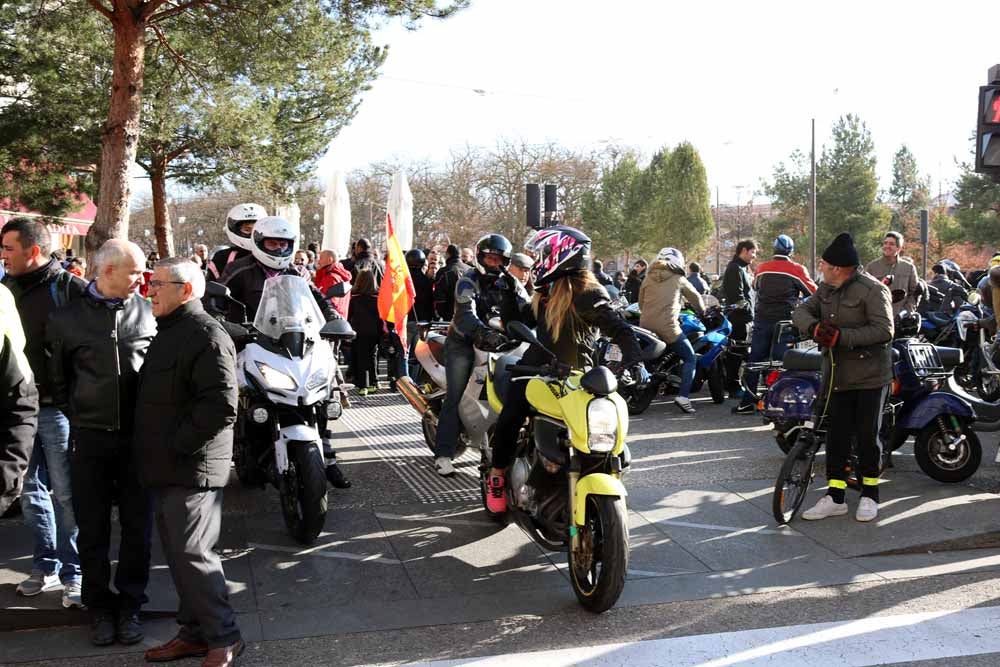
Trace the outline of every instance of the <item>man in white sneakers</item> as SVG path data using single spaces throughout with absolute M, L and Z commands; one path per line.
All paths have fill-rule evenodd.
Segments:
M 792 319 L 797 329 L 812 336 L 823 350 L 823 391 L 816 404 L 827 411 L 826 468 L 829 489 L 827 495 L 801 516 L 808 521 L 846 514 L 848 510 L 845 500 L 846 472 L 852 437 L 857 439 L 862 495 L 856 514 L 857 521 L 867 522 L 877 518 L 879 495 L 878 487 L 882 456 L 878 435 L 886 392 L 892 379 L 890 343 L 893 335 L 893 319 L 890 294 L 887 287 L 860 268 L 858 255 L 850 235 L 842 232 L 823 253 L 823 280 L 814 294 L 797 307 Z

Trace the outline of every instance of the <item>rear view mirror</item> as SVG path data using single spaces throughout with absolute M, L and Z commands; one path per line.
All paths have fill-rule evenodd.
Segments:
M 229 298 L 231 294 L 230 289 L 226 286 L 217 282 L 210 281 L 206 283 L 205 291 L 205 295 L 211 297 Z
M 328 322 L 320 329 L 320 337 L 326 340 L 352 340 L 356 337 L 356 333 L 345 319 L 339 318 Z

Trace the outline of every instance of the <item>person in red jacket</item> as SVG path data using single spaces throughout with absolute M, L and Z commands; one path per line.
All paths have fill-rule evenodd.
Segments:
M 351 282 L 351 273 L 339 262 L 335 251 L 329 250 L 323 250 L 319 255 L 318 264 L 313 281 L 317 288 L 325 295 L 327 290 L 332 286 L 344 282 Z M 331 305 L 346 319 L 349 313 L 350 293 L 342 297 L 329 298 Z

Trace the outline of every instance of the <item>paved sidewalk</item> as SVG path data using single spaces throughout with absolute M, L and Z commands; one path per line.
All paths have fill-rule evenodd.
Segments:
M 242 490 L 235 481 L 227 489 L 223 539 L 219 545 L 241 627 L 250 642 L 486 621 L 512 616 L 571 612 L 578 608 L 565 573 L 565 554 L 544 552 L 515 526 L 497 524 L 482 513 L 475 484 L 475 454 L 466 454 L 454 479 L 434 477 L 411 410 L 394 395 L 359 400 L 339 424 L 338 450 L 355 488 L 332 492 L 326 530 L 310 548 L 295 544 L 285 533 L 275 491 Z M 773 478 L 665 485 L 649 471 L 706 457 L 701 464 L 727 458 L 727 452 L 747 449 L 746 457 L 763 459 L 776 472 L 781 455 L 757 421 L 726 421 L 721 407 L 699 402 L 699 425 L 719 431 L 708 450 L 690 453 L 682 442 L 692 435 L 691 424 L 666 413 L 637 424 L 629 502 L 631 541 L 629 578 L 619 608 L 854 583 L 880 582 L 950 573 L 1000 571 L 1000 548 L 954 549 L 965 546 L 998 546 L 995 533 L 1000 497 L 971 485 L 942 485 L 919 473 L 905 456 L 887 476 L 880 517 L 874 524 L 858 524 L 851 516 L 779 527 L 769 513 Z M 107 654 L 87 644 L 86 614 L 62 609 L 58 591 L 27 599 L 16 596 L 13 588 L 30 571 L 30 538 L 20 519 L 0 523 L 0 664 Z M 160 547 L 155 544 L 146 640 L 143 645 L 109 650 L 134 653 L 173 636 L 176 598 Z M 731 435 L 739 441 L 736 446 L 716 444 Z M 816 485 L 807 504 L 824 492 Z M 945 544 L 952 550 L 936 552 L 935 544 Z M 668 429 L 657 438 L 651 428 Z

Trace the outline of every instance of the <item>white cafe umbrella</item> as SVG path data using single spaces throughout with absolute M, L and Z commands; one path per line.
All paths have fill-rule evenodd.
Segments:
M 413 238 L 413 199 L 404 170 L 400 170 L 394 175 L 388 198 L 387 211 L 391 218 L 396 235 L 401 249 L 405 251 L 412 248 Z
M 321 201 L 324 206 L 324 217 L 323 236 L 321 248 L 335 250 L 339 258 L 343 259 L 349 255 L 351 236 L 351 212 L 350 199 L 343 171 L 336 170 L 331 174 L 324 197 Z
M 292 203 L 285 205 L 279 205 L 276 209 L 275 215 L 282 218 L 298 227 L 300 224 L 300 210 L 297 203 L 292 202 Z

